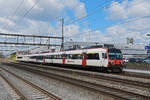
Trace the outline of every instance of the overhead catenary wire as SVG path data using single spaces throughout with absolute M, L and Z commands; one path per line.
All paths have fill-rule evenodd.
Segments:
M 18 24 L 22 22 L 24 19 L 30 12 L 40 1 L 41 0 L 39 0 L 35 3 L 34 3 L 32 7 L 23 14 L 22 19 L 20 17 L 20 21 L 19 19 Z M 16 29 L 16 26 L 15 27 Z
M 24 0 L 22 0 L 16 8 L 11 17 L 12 19 L 16 14 L 17 12 L 23 4 L 24 2 Z M 7 28 L 9 24 L 9 22 L 2 27 L 3 28 Z
M 61 18 L 61 16 L 58 16 L 54 18 L 53 21 L 60 20 Z M 81 3 L 78 3 L 69 10 L 71 10 L 75 9 L 77 7 L 79 7 L 77 6 Z M 89 0 L 85 0 L 83 2 L 85 3 Z
M 106 2 L 105 1 L 99 4 L 95 7 L 90 10 L 90 13 L 85 16 L 84 16 L 80 18 L 71 20 L 69 24 L 68 22 L 66 25 L 73 24 L 73 23 L 81 20 L 89 16 L 93 13 L 96 13 L 94 12 L 98 10 L 98 8 L 100 8 L 103 4 L 103 8 L 105 6 Z M 71 36 L 68 38 L 73 38 Z M 84 33 L 82 32 L 81 32 L 79 33 Z
M 39 0 L 25 13 L 24 14 L 22 17 L 22 20 L 20 22 L 25 18 L 25 15 L 26 17 L 28 13 L 41 1 Z
M 54 18 L 53 21 L 60 20 L 62 20 L 62 18 L 59 18 L 62 16 L 58 16 Z M 75 9 L 77 7 L 79 7 L 77 6 L 81 3 L 77 3 L 76 5 L 69 9 L 71 10 Z M 61 33 L 61 31 L 55 31 L 52 33 Z M 88 0 L 86 0 L 82 1 L 82 2 L 86 3 Z
M 90 10 L 90 13 L 85 16 L 82 17 L 77 19 L 73 19 L 71 22 L 66 24 L 67 25 L 72 24 L 81 20 L 94 14 L 98 11 L 100 11 L 98 10 L 103 8 L 111 2 L 105 2 L 104 0 L 104 2 L 98 5 L 94 8 Z M 90 32 L 94 32 L 94 30 L 89 30 L 91 31 L 87 31 Z M 121 0 L 117 1 L 119 2 L 123 1 Z M 79 32 L 82 33 L 84 32 Z
M 76 18 L 71 20 L 68 24 L 67 22 L 67 25 L 72 24 L 76 22 L 81 21 L 83 19 L 95 14 L 95 13 L 99 11 L 99 9 L 105 8 L 104 7 L 108 4 L 110 3 L 108 2 L 103 2 L 103 3 L 98 5 L 94 8 L 91 10 L 90 9 L 90 13 L 89 13 L 85 16 L 81 17 L 77 19 Z M 121 2 L 123 0 L 118 0 L 118 2 Z
M 147 16 L 139 17 L 132 18 L 123 22 L 116 24 L 114 25 L 120 25 L 131 22 L 135 21 L 141 18 L 143 18 L 147 17 L 145 18 L 150 17 L 150 15 L 145 15 Z M 99 28 L 94 29 L 87 32 L 93 32 L 99 30 Z M 150 28 L 146 28 L 149 29 L 150 29 Z M 84 32 L 79 32 L 82 33 Z

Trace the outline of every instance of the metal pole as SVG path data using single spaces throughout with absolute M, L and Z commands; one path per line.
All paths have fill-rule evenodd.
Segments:
M 62 40 L 61 49 L 63 52 L 64 48 L 64 18 L 62 18 Z
M 150 36 L 150 34 L 147 34 L 147 36 Z M 150 44 L 150 40 L 148 44 L 149 46 Z
M 50 45 L 50 38 L 48 38 L 48 44 Z M 48 50 L 49 48 L 50 46 L 48 46 Z
M 17 35 L 17 45 L 18 43 L 18 39 L 19 37 Z

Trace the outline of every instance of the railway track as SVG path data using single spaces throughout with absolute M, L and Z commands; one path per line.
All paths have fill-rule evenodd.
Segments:
M 144 75 L 142 74 L 133 73 L 129 72 L 125 72 L 123 73 L 116 73 L 118 74 L 114 73 L 112 74 L 114 75 L 125 76 L 130 77 L 141 78 L 146 79 L 150 79 L 150 76 L 145 74 Z M 40 66 L 36 64 L 27 63 L 21 62 L 21 64 L 26 65 L 28 65 L 34 67 L 40 67 L 42 66 Z M 51 70 L 57 69 L 58 72 L 59 70 L 59 69 L 55 67 L 52 68 L 44 65 L 41 67 L 43 67 L 49 69 L 53 69 Z M 72 68 L 71 70 L 67 69 L 60 69 L 63 70 L 68 71 L 66 70 L 72 71 Z M 20 65 L 20 62 L 13 62 L 15 63 L 19 63 Z
M 149 79 L 150 79 L 150 75 L 145 75 L 147 74 L 142 75 L 144 74 L 133 73 L 129 72 L 124 72 L 126 73 L 117 74 L 113 74 L 116 75 L 125 76 L 138 78 Z
M 8 78 L 8 77 L 1 74 L 2 76 L 7 82 L 17 93 L 21 98 L 20 100 L 61 100 L 60 98 L 48 92 L 34 84 L 22 78 L 15 74 L 4 68 L 1 69 L 5 72 L 3 73 L 7 73 L 13 77 L 13 81 L 15 78 L 15 82 L 12 82 L 12 80 Z M 18 84 L 14 86 L 13 84 Z
M 112 96 L 113 98 L 117 98 L 117 100 L 150 100 L 150 97 L 142 95 L 128 91 L 123 90 L 111 87 L 106 86 L 99 84 L 94 83 L 85 81 L 79 79 L 75 79 L 68 77 L 62 76 L 57 74 L 45 72 L 35 69 L 31 68 L 28 67 L 28 68 L 23 65 L 17 65 L 16 63 L 15 67 L 20 69 L 24 70 L 37 74 L 39 74 L 46 77 L 50 77 L 54 79 L 60 80 L 61 81 L 65 81 L 65 82 L 80 86 L 82 87 L 96 91 L 106 95 Z M 18 67 L 21 66 L 23 67 Z
M 107 76 L 99 74 L 96 74 L 92 72 L 91 73 L 82 71 L 74 70 L 67 69 L 61 68 L 44 67 L 38 66 L 34 64 L 32 64 L 22 63 L 27 66 L 31 66 L 35 68 L 39 67 L 40 68 L 47 70 L 51 70 L 56 71 L 60 73 L 64 72 L 62 73 L 72 74 L 70 75 L 74 74 L 83 76 L 90 77 L 97 79 L 109 80 L 112 81 L 121 83 L 130 85 L 135 86 L 143 87 L 146 88 L 150 88 L 150 83 L 146 83 L 139 81 L 124 79 L 123 79 L 116 77 L 112 77 L 107 75 Z M 115 74 L 113 75 L 127 76 L 132 77 L 133 75 L 133 77 L 137 75 L 127 74 Z M 17 63 L 12 63 L 15 64 Z M 138 78 L 140 77 L 135 77 Z
M 15 86 L 5 77 L 0 73 L 0 77 L 6 82 L 5 86 L 7 83 L 7 88 L 11 89 L 12 92 L 13 90 L 13 94 L 11 94 L 16 96 L 12 97 L 17 100 L 27 100 L 27 99 Z

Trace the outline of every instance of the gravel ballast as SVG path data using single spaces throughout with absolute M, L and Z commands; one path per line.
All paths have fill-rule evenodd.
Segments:
M 31 82 L 33 82 L 37 85 L 50 92 L 55 95 L 56 95 L 64 100 L 112 100 L 114 99 L 108 96 L 105 96 L 96 92 L 88 90 L 84 88 L 80 87 L 70 84 L 60 81 L 52 79 L 47 78 L 42 76 L 33 74 L 29 72 L 24 71 L 17 69 L 6 66 L 4 67 L 8 69 L 12 72 L 16 72 L 14 73 L 16 74 Z
M 54 74 L 58 73 L 57 74 L 68 77 L 82 80 L 89 82 L 90 82 L 103 85 L 106 86 L 117 88 L 128 91 L 139 94 L 147 96 L 150 96 L 150 89 L 141 87 L 134 86 L 132 85 L 124 84 L 116 82 L 114 82 L 107 80 L 100 79 L 91 77 L 82 76 L 75 73 L 70 74 L 62 72 L 59 71 L 59 72 L 52 70 L 40 69 L 46 72 L 49 72 Z M 150 83 L 150 80 L 148 79 L 137 78 L 133 77 L 123 76 L 116 75 L 103 73 L 97 73 L 97 75 L 101 75 L 106 76 L 117 78 L 129 80 L 129 81 L 132 80 L 146 83 Z M 93 73 L 94 76 L 95 72 L 94 72 L 90 72 Z M 80 72 L 79 69 L 78 71 Z
M 7 84 L 2 78 L 1 76 L 0 79 L 0 100 L 16 100 L 17 96 L 16 98 L 14 91 L 10 89 L 10 88 Z

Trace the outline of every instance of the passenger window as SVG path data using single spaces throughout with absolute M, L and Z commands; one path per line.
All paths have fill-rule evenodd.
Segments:
M 82 59 L 82 55 L 80 54 L 78 54 L 77 57 L 78 59 Z
M 107 59 L 107 54 L 105 52 L 105 59 Z
M 87 59 L 99 59 L 99 54 L 97 53 L 95 54 L 87 54 Z
M 77 55 L 72 55 L 72 59 L 77 59 Z
M 104 58 L 104 53 L 102 53 L 102 58 Z
M 17 57 L 17 59 L 22 59 L 22 57 Z
M 99 59 L 99 54 L 97 52 L 95 55 L 95 59 Z
M 107 59 L 107 54 L 106 53 L 102 53 L 102 58 Z

